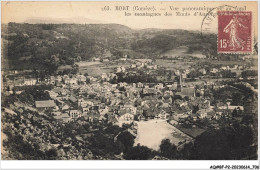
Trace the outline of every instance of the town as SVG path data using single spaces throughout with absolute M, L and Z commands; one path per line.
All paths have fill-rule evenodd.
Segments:
M 65 74 L 60 70 L 56 75 L 45 77 L 41 77 L 33 72 L 13 71 L 4 74 L 4 93 L 6 96 L 13 95 L 19 95 L 26 91 L 26 87 L 40 86 L 42 88 L 49 87 L 43 91 L 48 97 L 44 100 L 36 100 L 27 105 L 22 104 L 19 100 L 9 105 L 9 108 L 20 108 L 27 109 L 38 112 L 41 115 L 47 115 L 54 118 L 58 122 L 65 124 L 77 121 L 81 124 L 85 124 L 85 122 L 97 123 L 101 122 L 114 125 L 121 127 L 126 126 L 128 131 L 135 136 L 140 136 L 140 133 L 151 133 L 149 132 L 139 132 L 138 122 L 167 122 L 170 126 L 174 126 L 182 137 L 176 143 L 178 151 L 184 148 L 184 144 L 191 142 L 199 135 L 211 128 L 218 129 L 226 123 L 241 121 L 245 109 L 244 102 L 237 100 L 238 95 L 242 95 L 239 89 L 241 85 L 250 89 L 256 93 L 258 90 L 244 80 L 255 80 L 254 70 L 246 64 L 242 65 L 234 64 L 212 67 L 205 65 L 200 66 L 186 65 L 184 69 L 174 69 L 159 63 L 160 60 L 169 62 L 173 65 L 180 61 L 185 61 L 194 60 L 193 56 L 178 56 L 177 58 L 169 60 L 165 59 L 151 60 L 153 59 L 130 59 L 127 55 L 113 61 L 108 58 L 94 58 L 90 61 L 80 63 L 76 67 L 78 72 Z M 95 71 L 91 70 L 91 65 L 95 65 L 115 66 L 108 72 L 99 74 Z M 229 98 L 214 98 L 221 90 L 232 91 L 233 88 L 235 96 L 229 95 Z M 231 82 L 238 79 L 242 81 L 238 83 Z M 2 108 L 6 112 L 13 112 L 6 108 Z M 78 67 L 87 65 L 86 69 Z M 248 58 L 242 58 L 243 61 L 251 59 Z

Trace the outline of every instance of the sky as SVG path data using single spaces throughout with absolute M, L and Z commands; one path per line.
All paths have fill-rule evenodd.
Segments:
M 193 11 L 191 16 L 175 16 L 175 12 L 170 10 L 170 6 L 177 7 L 180 9 L 187 7 L 209 7 L 211 8 L 219 6 L 228 4 L 234 6 L 247 6 L 247 10 L 252 10 L 257 11 L 257 7 L 256 3 L 248 2 L 186 2 L 124 2 L 71 2 L 67 1 L 63 2 L 17 2 L 11 1 L 13 2 L 2 2 L 2 23 L 15 22 L 23 22 L 31 18 L 69 18 L 82 17 L 97 21 L 97 23 L 115 23 L 125 25 L 131 28 L 136 29 L 152 28 L 171 29 L 201 30 L 201 27 L 204 16 L 193 16 Z M 166 10 L 160 13 L 164 14 L 166 12 L 172 12 L 173 16 L 150 17 L 144 16 L 140 17 L 134 16 L 125 16 L 125 11 L 115 11 L 116 6 L 130 6 L 129 9 L 131 9 L 132 14 L 135 12 L 160 12 L 161 7 Z M 156 11 L 133 11 L 134 6 L 143 7 L 151 7 L 155 6 Z M 217 20 L 215 17 L 210 27 L 214 27 L 215 31 L 217 27 Z M 111 10 L 109 11 L 102 11 L 103 6 L 109 6 Z

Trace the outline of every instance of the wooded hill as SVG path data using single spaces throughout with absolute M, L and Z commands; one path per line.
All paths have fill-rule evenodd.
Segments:
M 188 53 L 192 53 L 194 51 L 198 51 L 207 56 L 217 55 L 216 50 L 216 35 L 205 35 L 201 36 L 200 32 L 181 30 L 173 30 L 151 29 L 135 30 L 125 26 L 117 24 L 26 24 L 10 23 L 7 25 L 3 25 L 2 33 L 4 49 L 3 52 L 5 68 L 26 70 L 37 69 L 48 69 L 49 72 L 53 72 L 61 65 L 73 65 L 75 61 L 89 60 L 94 57 L 112 57 L 119 58 L 127 54 L 131 58 L 155 58 L 168 51 L 179 47 L 184 46 L 188 48 Z

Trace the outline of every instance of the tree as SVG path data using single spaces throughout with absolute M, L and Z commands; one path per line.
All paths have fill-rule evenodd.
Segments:
M 202 73 L 198 71 L 191 71 L 187 76 L 187 77 L 192 79 L 202 76 Z
M 147 159 L 151 158 L 151 153 L 152 153 L 150 149 L 149 148 L 144 146 L 140 146 L 140 144 L 138 144 L 138 145 L 129 149 L 126 153 L 124 157 L 126 158 L 124 159 L 131 160 L 149 160 Z
M 226 138 L 225 139 L 224 130 L 222 134 L 215 130 L 211 130 L 204 132 L 204 133 L 197 137 L 194 143 L 194 147 L 195 151 L 193 152 L 192 159 L 201 160 L 217 160 L 228 159 L 228 153 L 230 148 L 228 146 L 228 142 Z
M 160 151 L 162 155 L 162 156 L 166 157 L 170 159 L 176 159 L 177 157 L 177 147 L 173 144 L 171 143 L 169 139 L 166 139 L 162 140 L 160 147 Z
M 129 132 L 127 131 L 120 133 L 117 138 L 117 140 L 121 142 L 124 146 L 125 148 L 125 152 L 126 152 L 132 147 L 133 147 L 135 137 Z
M 183 149 L 179 151 L 180 158 L 186 160 L 190 160 L 191 158 L 191 154 L 193 149 L 193 145 L 191 142 L 189 143 L 184 144 L 184 145 Z
M 193 107 L 192 112 L 193 114 L 197 113 L 197 112 L 199 109 L 198 105 L 194 106 Z
M 246 124 L 244 125 L 249 125 L 254 123 L 254 119 L 257 118 L 257 117 L 252 114 L 245 114 L 242 119 L 241 123 Z
M 46 156 L 46 159 L 49 160 L 56 160 L 58 155 L 57 152 L 57 150 L 53 148 L 51 149 L 49 149 L 49 150 L 45 152 Z
M 232 113 L 233 118 L 234 117 L 237 117 L 238 115 L 237 109 L 235 108 Z
M 120 154 L 121 153 L 125 150 L 125 146 L 119 141 L 118 141 L 114 143 L 114 148 L 113 152 L 116 154 Z
M 251 145 L 253 142 L 254 137 L 252 129 L 250 127 L 237 123 L 232 126 L 222 128 L 218 130 L 211 129 L 207 131 L 196 137 L 192 154 L 191 159 L 202 160 L 232 160 L 241 159 L 250 155 L 257 154 L 252 152 Z

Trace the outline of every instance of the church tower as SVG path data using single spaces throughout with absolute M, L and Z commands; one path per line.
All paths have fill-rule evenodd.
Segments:
M 177 86 L 177 91 L 180 92 L 182 91 L 183 84 L 182 83 L 182 76 L 180 74 L 179 81 L 179 82 Z

